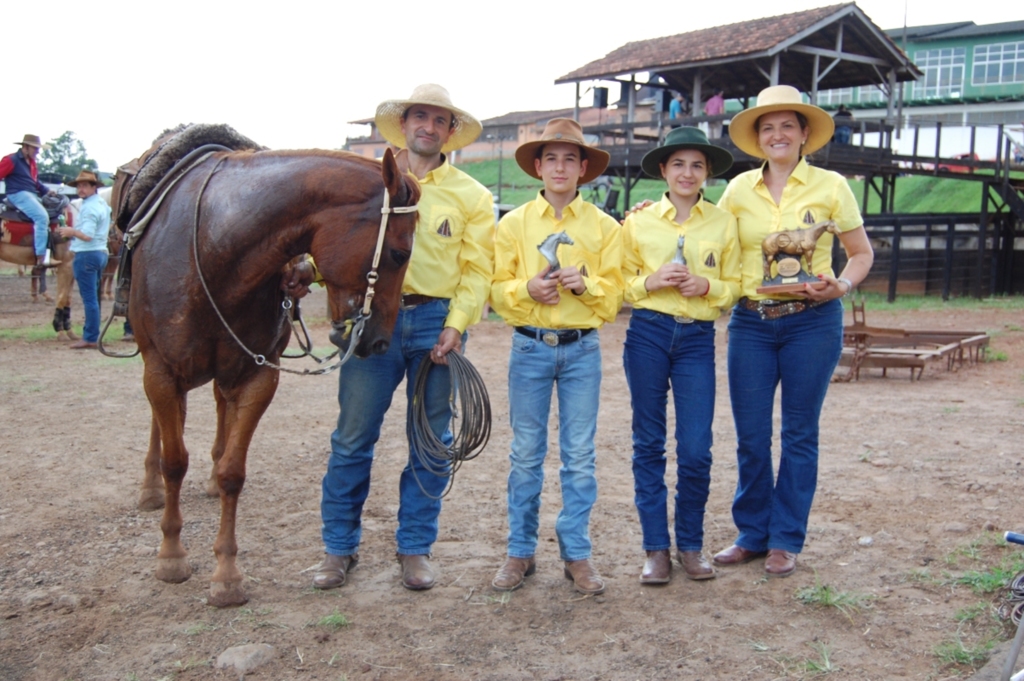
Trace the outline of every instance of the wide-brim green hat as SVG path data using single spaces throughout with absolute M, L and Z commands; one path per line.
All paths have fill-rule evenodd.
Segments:
M 687 149 L 693 149 L 703 152 L 708 160 L 710 167 L 709 177 L 716 177 L 725 173 L 732 167 L 734 160 L 732 154 L 727 150 L 710 143 L 705 133 L 700 128 L 683 126 L 670 131 L 666 137 L 662 145 L 647 153 L 641 161 L 641 166 L 645 173 L 656 179 L 663 179 L 660 166 L 670 156 L 678 150 Z
M 730 122 L 728 132 L 731 139 L 738 148 L 752 156 L 763 159 L 767 157 L 759 145 L 756 122 L 763 115 L 779 111 L 793 111 L 802 114 L 808 121 L 808 137 L 800 154 L 811 154 L 828 144 L 834 133 L 835 124 L 830 114 L 819 107 L 803 102 L 800 92 L 794 87 L 787 85 L 779 85 L 766 88 L 759 93 L 755 105 L 733 116 Z

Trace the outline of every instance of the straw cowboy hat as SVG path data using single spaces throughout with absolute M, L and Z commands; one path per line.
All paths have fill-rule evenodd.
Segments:
M 780 111 L 795 111 L 805 116 L 808 121 L 808 138 L 802 149 L 801 154 L 810 154 L 824 147 L 832 138 L 834 131 L 834 122 L 827 112 L 816 106 L 804 103 L 798 89 L 787 85 L 779 85 L 766 88 L 760 92 L 754 106 L 739 113 L 732 118 L 728 130 L 730 138 L 741 150 L 752 156 L 759 158 L 767 158 L 758 143 L 758 132 L 755 128 L 757 119 L 764 114 Z
M 32 146 L 43 149 L 49 149 L 50 145 L 41 143 L 40 137 L 38 135 L 26 134 L 21 142 L 15 142 L 14 144 L 19 146 L 26 145 Z
M 710 166 L 709 177 L 717 177 L 727 172 L 733 164 L 734 160 L 730 152 L 723 148 L 710 144 L 705 133 L 700 128 L 683 126 L 669 132 L 662 145 L 647 153 L 641 161 L 641 168 L 649 175 L 657 179 L 663 179 L 660 167 L 672 154 L 679 150 L 686 149 L 693 149 L 703 152 L 707 159 Z
M 440 107 L 453 113 L 454 127 L 448 140 L 440 151 L 449 152 L 466 146 L 478 138 L 482 130 L 482 125 L 476 118 L 452 104 L 450 95 L 444 87 L 436 84 L 424 84 L 416 87 L 409 99 L 385 101 L 378 106 L 375 115 L 375 123 L 382 136 L 394 146 L 404 148 L 407 143 L 401 126 L 403 114 L 412 106 L 416 104 Z
M 74 180 L 66 183 L 69 186 L 75 187 L 82 182 L 88 182 L 93 184 L 98 187 L 104 186 L 102 182 L 98 177 L 96 173 L 90 170 L 82 169 Z
M 518 165 L 529 175 L 537 179 L 542 179 L 536 170 L 534 162 L 541 147 L 546 144 L 556 142 L 575 144 L 581 148 L 583 158 L 588 161 L 586 173 L 580 178 L 578 184 L 585 184 L 594 180 L 604 172 L 610 161 L 610 154 L 585 142 L 582 129 L 579 123 L 572 119 L 562 118 L 554 118 L 547 123 L 540 139 L 525 143 L 516 149 L 515 156 Z

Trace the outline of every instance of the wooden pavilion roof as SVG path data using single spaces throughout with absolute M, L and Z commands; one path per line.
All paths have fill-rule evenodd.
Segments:
M 642 72 L 650 73 L 652 82 L 659 76 L 673 89 L 688 91 L 698 69 L 709 86 L 722 88 L 727 98 L 753 96 L 767 85 L 773 58 L 780 56 L 778 82 L 793 85 L 804 91 L 812 90 L 813 61 L 817 55 L 823 77 L 817 88 L 822 89 L 878 84 L 885 81 L 884 73 L 894 68 L 898 81 L 914 80 L 921 74 L 893 40 L 870 20 L 853 2 L 771 17 L 756 19 L 648 40 L 627 43 L 603 57 L 556 79 L 555 84 L 595 80 L 615 80 Z M 835 59 L 840 60 L 826 72 Z

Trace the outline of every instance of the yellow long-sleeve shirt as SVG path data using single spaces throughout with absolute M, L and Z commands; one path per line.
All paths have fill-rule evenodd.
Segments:
M 840 232 L 850 231 L 862 226 L 863 222 L 856 200 L 846 180 L 837 173 L 808 165 L 802 158 L 787 180 L 780 203 L 776 204 L 764 182 L 764 167 L 742 173 L 730 181 L 718 204 L 737 218 L 741 251 L 742 284 L 741 295 L 757 300 L 770 297 L 783 299 L 798 298 L 794 296 L 757 294 L 756 288 L 762 284 L 763 272 L 762 241 L 772 232 L 804 228 L 814 223 L 830 219 L 835 222 Z M 831 273 L 833 235 L 826 232 L 819 238 L 810 268 L 813 274 Z
M 422 194 L 419 204 L 419 215 L 412 254 L 402 287 L 403 293 L 452 299 L 445 324 L 461 332 L 479 320 L 490 289 L 494 259 L 494 216 L 492 195 L 486 188 L 467 174 L 450 165 L 446 158 L 441 166 L 429 172 L 420 183 Z
M 659 202 L 628 216 L 623 227 L 623 276 L 626 286 L 625 297 L 634 307 L 648 309 L 670 315 L 710 321 L 715 319 L 738 299 L 740 287 L 740 252 L 735 218 L 729 213 L 700 198 L 683 224 L 675 222 L 676 208 L 665 194 Z M 673 286 L 649 292 L 646 288 L 646 279 L 675 256 L 679 236 L 684 236 L 684 255 L 690 273 L 706 278 L 711 286 L 704 296 L 684 297 Z
M 620 227 L 615 220 L 592 204 L 585 202 L 579 194 L 562 212 L 562 220 L 556 219 L 554 209 L 540 192 L 538 197 L 504 216 L 498 226 L 495 247 L 495 272 L 491 292 L 491 305 L 510 325 L 557 329 L 582 328 L 597 328 L 614 319 L 621 306 L 623 293 Z M 575 266 L 582 275 L 586 290 L 578 296 L 569 291 L 562 291 L 558 305 L 544 305 L 530 297 L 526 283 L 549 265 L 537 248 L 548 236 L 564 230 L 573 240 L 573 245 L 564 244 L 559 247 L 558 258 L 562 266 Z

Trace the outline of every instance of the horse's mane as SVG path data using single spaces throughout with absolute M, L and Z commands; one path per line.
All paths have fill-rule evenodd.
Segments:
M 154 142 L 155 151 L 146 158 L 131 186 L 122 218 L 126 224 L 138 209 L 149 193 L 166 173 L 180 160 L 194 149 L 207 144 L 218 144 L 234 150 L 262 150 L 266 148 L 239 133 L 226 124 L 188 124 L 164 131 Z

